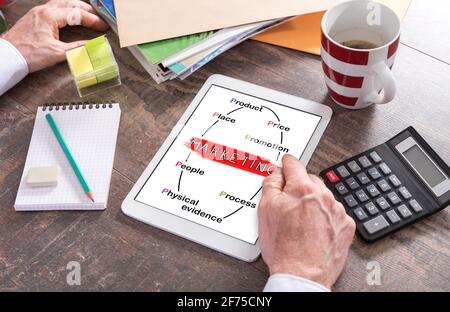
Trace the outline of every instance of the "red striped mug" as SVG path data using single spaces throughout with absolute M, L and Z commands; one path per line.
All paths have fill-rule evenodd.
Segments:
M 385 5 L 371 1 L 357 0 L 342 3 L 328 10 L 323 17 L 321 26 L 322 30 L 321 55 L 325 80 L 330 96 L 337 104 L 346 108 L 355 109 L 365 108 L 373 104 L 385 104 L 391 102 L 396 92 L 396 84 L 391 70 L 395 59 L 399 43 L 400 33 L 400 21 L 395 12 Z M 341 43 L 354 40 L 370 42 L 377 48 L 367 49 L 359 49 L 351 48 Z

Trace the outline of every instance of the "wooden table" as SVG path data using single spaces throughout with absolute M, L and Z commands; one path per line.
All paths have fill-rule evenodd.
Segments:
M 450 50 L 448 14 L 450 5 L 446 0 L 434 1 L 414 0 L 403 23 L 402 42 L 394 69 L 398 84 L 398 94 L 392 104 L 356 111 L 345 110 L 334 105 L 326 94 L 319 57 L 251 41 L 246 42 L 219 57 L 184 81 L 176 80 L 157 85 L 131 55 L 127 49 L 119 49 L 117 37 L 108 31 L 119 64 L 123 86 L 86 98 L 90 101 L 116 100 L 121 103 L 122 117 L 109 198 L 109 208 L 102 212 L 52 212 L 16 213 L 13 206 L 31 135 L 37 106 L 47 102 L 79 101 L 66 62 L 30 75 L 0 98 L 0 290 L 69 290 L 204 291 L 261 291 L 268 277 L 268 270 L 261 258 L 253 263 L 245 263 L 126 217 L 120 210 L 121 203 L 129 191 L 208 76 L 215 73 L 227 75 L 323 103 L 333 108 L 334 116 L 307 168 L 313 173 L 386 140 L 410 125 L 414 126 L 430 143 L 446 162 L 450 164 Z M 450 210 L 446 209 L 375 244 L 367 244 L 357 237 L 351 248 L 346 267 L 333 290 L 339 291 L 383 291 L 390 290 L 417 291 L 421 290 L 450 291 Z M 81 286 L 68 286 L 66 282 L 66 264 L 72 260 L 81 262 Z M 32 6 L 43 1 L 19 1 L 4 12 L 10 22 L 14 22 Z M 79 27 L 63 29 L 61 38 L 68 40 L 91 38 L 99 34 Z M 381 266 L 381 286 L 369 286 L 366 281 L 369 261 L 378 261 Z

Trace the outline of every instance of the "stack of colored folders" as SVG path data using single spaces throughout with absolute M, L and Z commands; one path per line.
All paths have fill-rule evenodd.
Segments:
M 107 38 L 104 35 L 91 40 L 89 40 L 85 45 L 66 51 L 66 57 L 74 79 L 79 95 L 83 96 L 110 87 L 115 86 L 120 84 L 119 70 Z
M 144 68 L 157 83 L 176 78 L 184 79 L 219 55 L 243 41 L 254 35 L 282 22 L 285 19 L 275 19 L 267 21 L 253 23 L 187 35 L 130 46 L 128 48 L 133 55 Z M 114 0 L 90 0 L 91 4 L 99 14 L 109 25 L 113 31 L 117 34 L 117 24 L 114 4 Z

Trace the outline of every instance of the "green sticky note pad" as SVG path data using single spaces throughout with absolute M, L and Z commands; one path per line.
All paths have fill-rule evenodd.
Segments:
M 120 84 L 120 80 L 119 76 L 118 67 L 108 41 L 104 35 L 85 42 L 87 43 L 83 46 L 70 50 L 66 52 L 66 57 L 72 71 L 80 96 L 100 90 L 101 88 Z M 111 81 L 104 85 L 100 83 Z
M 110 48 L 108 44 L 106 43 L 93 47 L 95 48 L 89 48 L 91 49 L 86 48 L 88 52 L 89 56 L 91 60 L 92 61 L 96 60 L 96 59 L 108 57 L 112 59 L 112 53 Z
M 109 66 L 113 65 L 113 60 L 111 56 L 105 56 L 105 57 L 92 60 L 92 65 L 95 70 L 103 68 Z
M 68 62 L 75 77 L 86 74 L 93 71 L 93 67 L 86 49 L 84 46 L 82 46 L 77 48 L 70 50 L 66 52 L 66 57 Z
M 77 80 L 76 82 L 79 88 L 85 88 L 94 85 L 98 83 L 98 78 L 97 80 L 96 76 L 92 76 L 94 77 L 84 78 L 86 79 Z
M 86 42 L 85 46 L 88 51 L 89 51 L 99 45 L 107 43 L 105 35 L 103 35 L 96 38 L 90 40 Z
M 99 83 L 102 82 L 107 81 L 113 79 L 119 75 L 115 69 L 110 70 L 112 71 L 108 71 L 104 73 L 102 73 L 97 75 L 96 78 Z
M 112 53 L 111 49 L 108 42 L 106 41 L 104 36 L 102 36 L 91 40 L 86 43 L 86 49 L 89 55 L 89 57 L 94 66 L 94 70 L 96 68 L 95 64 L 97 60 L 102 59 L 103 64 L 109 60 L 111 63 L 113 62 Z

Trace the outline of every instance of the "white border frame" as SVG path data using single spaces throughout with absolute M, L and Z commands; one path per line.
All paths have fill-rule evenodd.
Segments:
M 436 196 L 439 197 L 446 193 L 446 192 L 450 190 L 450 179 L 442 170 L 433 160 L 420 145 L 419 143 L 415 141 L 413 137 L 409 137 L 404 140 L 395 146 L 398 152 L 399 152 L 409 165 L 416 173 L 421 179 Z M 419 148 L 424 154 L 441 173 L 446 179 L 432 188 L 422 175 L 407 158 L 403 153 L 407 151 L 414 146 L 418 146 Z
M 181 131 L 187 121 L 201 101 L 211 85 L 216 85 L 257 97 L 320 116 L 322 117 L 300 159 L 306 165 L 310 159 L 320 140 L 332 116 L 332 110 L 327 106 L 304 99 L 221 75 L 211 75 L 202 87 L 171 132 L 129 193 L 122 204 L 122 210 L 125 215 L 169 232 L 244 261 L 251 262 L 256 260 L 260 254 L 259 239 L 254 245 L 175 215 L 169 213 L 157 208 L 135 201 L 135 198 L 169 147 Z

